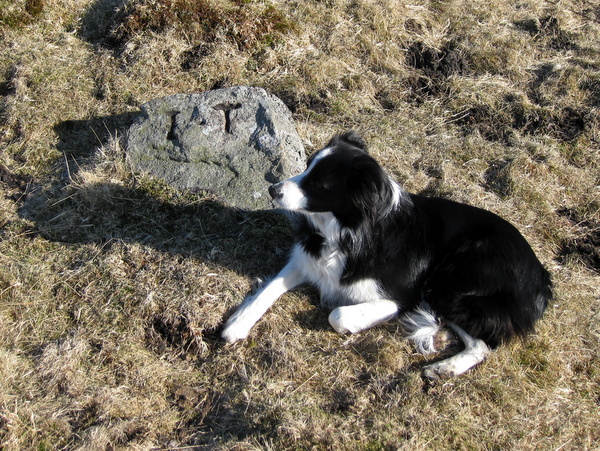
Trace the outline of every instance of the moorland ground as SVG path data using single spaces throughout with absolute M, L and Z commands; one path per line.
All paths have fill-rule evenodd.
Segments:
M 96 449 L 544 449 L 579 450 L 600 448 L 600 7 L 592 0 L 523 0 L 514 2 L 471 0 L 305 0 L 0 0 L 0 447 L 5 450 Z M 556 295 L 531 339 L 501 348 L 476 370 L 443 384 L 429 385 L 420 378 L 420 367 L 430 359 L 415 354 L 395 321 L 351 337 L 334 334 L 309 287 L 284 295 L 244 341 L 227 347 L 218 336 L 223 320 L 253 286 L 253 280 L 273 274 L 284 262 L 292 237 L 286 219 L 270 213 L 232 210 L 208 193 L 177 192 L 143 174 L 132 174 L 125 157 L 126 132 L 141 104 L 158 96 L 240 84 L 260 86 L 280 97 L 291 110 L 308 155 L 336 132 L 352 128 L 364 135 L 372 153 L 408 191 L 441 196 L 492 210 L 516 224 L 552 274 Z

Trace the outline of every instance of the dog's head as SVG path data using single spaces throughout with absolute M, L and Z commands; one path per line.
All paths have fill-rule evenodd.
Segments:
M 389 203 L 393 191 L 389 179 L 377 162 L 369 155 L 362 139 L 352 131 L 344 134 L 334 136 L 324 148 L 313 155 L 307 162 L 307 169 L 301 174 L 271 186 L 268 191 L 276 203 L 284 209 L 305 213 L 331 212 L 345 226 L 351 227 L 360 223 L 376 214 L 386 202 Z

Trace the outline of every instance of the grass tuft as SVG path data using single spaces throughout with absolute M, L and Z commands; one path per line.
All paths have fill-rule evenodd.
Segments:
M 189 58 L 198 57 L 197 52 L 204 52 L 203 48 L 223 36 L 235 43 L 242 50 L 247 50 L 259 45 L 272 45 L 280 39 L 277 35 L 292 31 L 295 27 L 294 23 L 283 14 L 281 10 L 272 5 L 250 1 L 219 2 L 211 0 L 138 0 L 128 3 L 120 10 L 109 37 L 119 45 L 124 45 L 136 35 L 150 32 L 159 34 L 171 29 L 180 34 L 185 34 L 186 38 L 192 42 L 199 42 L 196 52 L 189 53 L 184 65 L 194 65 Z

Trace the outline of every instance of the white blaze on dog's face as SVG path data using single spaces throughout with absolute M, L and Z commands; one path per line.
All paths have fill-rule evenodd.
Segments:
M 332 139 L 328 145 L 309 159 L 307 163 L 307 170 L 301 174 L 270 187 L 269 192 L 276 203 L 284 209 L 306 213 L 332 213 L 342 226 L 352 228 L 357 226 L 364 221 L 366 217 L 384 209 L 395 202 L 393 185 L 378 163 L 368 154 L 362 142 L 353 136 Z
M 326 147 L 313 156 L 309 161 L 307 169 L 302 173 L 282 182 L 272 185 L 269 189 L 269 193 L 277 204 L 282 208 L 293 211 L 306 211 L 309 207 L 309 200 L 303 186 L 303 182 L 311 173 L 319 161 L 331 154 L 332 148 Z

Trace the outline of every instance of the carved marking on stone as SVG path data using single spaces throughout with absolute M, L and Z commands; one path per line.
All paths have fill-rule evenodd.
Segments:
M 224 103 L 212 107 L 216 110 L 223 111 L 225 122 L 225 133 L 232 133 L 231 128 L 231 111 L 237 109 L 241 108 L 242 105 L 239 103 L 231 104 L 233 103 Z

